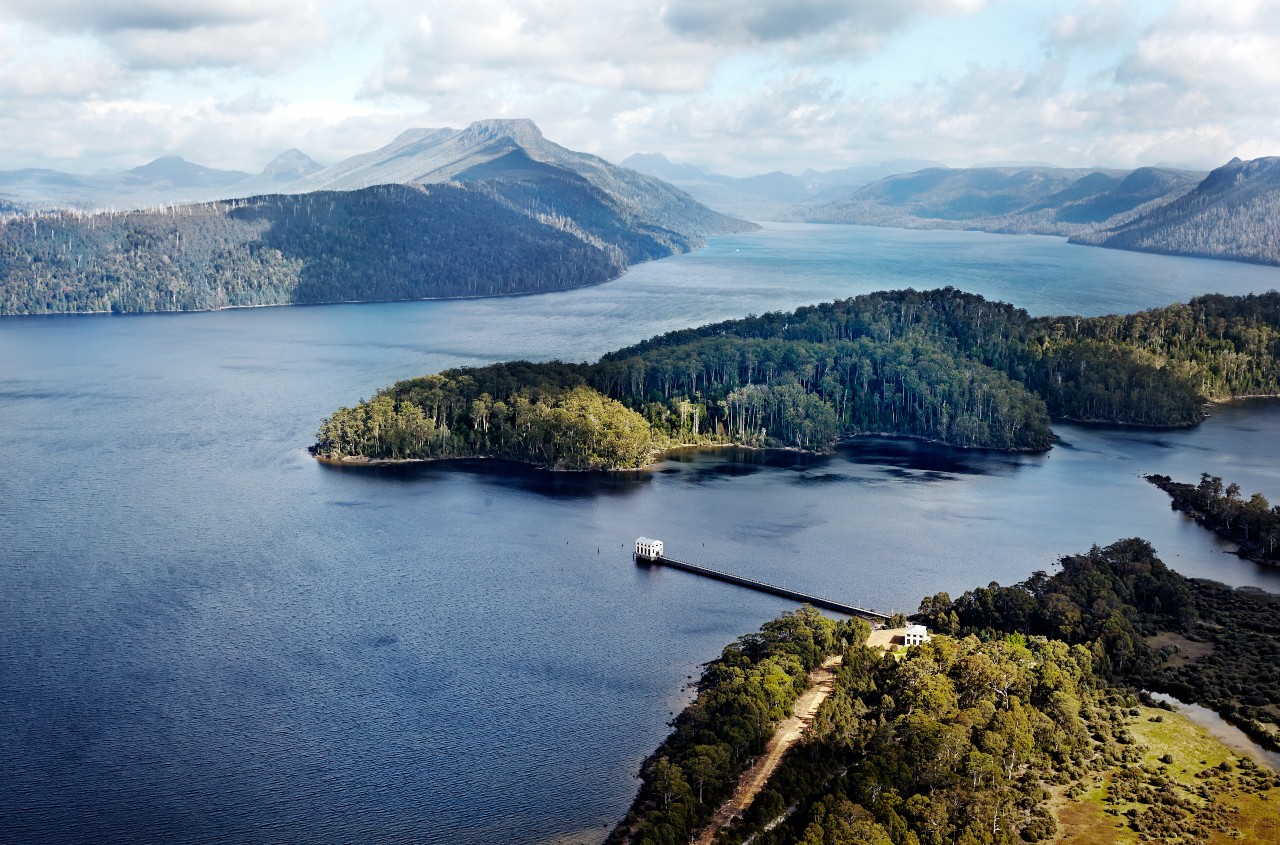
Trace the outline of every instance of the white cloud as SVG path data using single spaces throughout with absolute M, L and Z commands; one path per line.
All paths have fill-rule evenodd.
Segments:
M 827 168 L 911 157 L 965 164 L 1002 159 L 1124 166 L 1183 160 L 1207 167 L 1231 157 L 1280 151 L 1280 0 L 1183 0 L 1170 7 L 1147 0 L 1064 0 L 1043 8 L 975 0 L 668 0 L 664 5 L 643 0 L 316 0 L 125 0 L 0 0 L 0 168 L 82 157 L 80 169 L 135 165 L 159 154 L 178 153 L 210 165 L 255 170 L 278 151 L 295 146 L 326 162 L 380 145 L 408 126 L 460 126 L 485 117 L 532 117 L 554 141 L 616 159 L 647 149 L 741 174 L 777 169 Z M 947 50 L 950 38 L 982 45 Z
M 289 66 L 308 51 L 324 43 L 331 35 L 319 5 L 283 0 L 129 0 L 108 3 L 101 0 L 0 0 L 0 9 L 35 32 L 82 38 L 117 57 L 119 61 L 132 68 L 182 70 L 206 67 L 247 67 L 267 72 Z
M 1132 20 L 1133 11 L 1128 3 L 1111 0 L 1090 0 L 1080 7 L 1055 18 L 1051 25 L 1052 39 L 1057 45 L 1075 47 L 1096 47 L 1117 44 L 1131 28 L 1128 22 Z
M 76 53 L 71 53 L 53 58 L 31 60 L 0 67 L 0 103 L 9 100 L 62 100 L 77 101 L 109 95 L 128 82 L 128 76 L 115 64 L 104 59 Z
M 747 4 L 732 0 L 673 0 L 663 9 L 662 20 L 673 33 L 710 43 L 725 44 L 785 44 L 798 47 L 810 54 L 839 54 L 852 59 L 880 46 L 893 33 L 922 15 L 952 15 L 977 13 L 986 5 L 986 0 L 896 0 L 890 3 L 879 0 L 760 0 Z
M 499 88 L 536 95 L 549 84 L 566 84 L 601 90 L 630 90 L 652 93 L 688 93 L 707 86 L 721 53 L 702 44 L 671 38 L 660 23 L 658 6 L 636 0 L 623 4 L 604 4 L 591 0 L 569 0 L 555 4 L 523 4 L 507 0 L 451 0 L 433 5 L 429 14 L 417 16 L 388 48 L 382 61 L 363 88 L 368 95 L 403 94 L 431 97 L 460 92 L 484 92 Z

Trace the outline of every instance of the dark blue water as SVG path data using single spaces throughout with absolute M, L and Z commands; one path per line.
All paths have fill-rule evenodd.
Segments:
M 636 535 L 661 536 L 678 556 L 882 610 L 913 609 L 921 594 L 1021 579 L 1065 554 L 1132 535 L 1146 536 L 1181 571 L 1280 591 L 1280 574 L 1234 558 L 1138 476 L 1153 471 L 1193 480 L 1205 469 L 1280 500 L 1280 403 L 1229 405 L 1196 430 L 1164 432 L 1058 426 L 1063 442 L 1046 456 L 1008 456 L 879 439 L 862 440 L 831 457 L 690 451 L 640 475 L 551 475 L 493 463 L 351 472 L 320 467 L 303 452 L 324 413 L 404 376 L 513 357 L 580 360 L 667 329 L 887 288 L 953 284 L 1041 312 L 1096 313 L 1160 305 L 1204 291 L 1264 291 L 1280 283 L 1276 269 L 1087 249 L 1052 239 L 797 225 L 718 241 L 702 252 L 636 268 L 620 281 L 577 292 L 500 300 L 274 309 L 166 316 L 10 319 L 0 323 L 0 842 L 595 842 L 622 815 L 636 787 L 632 775 L 685 698 L 684 683 L 726 643 L 788 607 L 786 602 L 670 571 L 636 569 L 627 553 Z

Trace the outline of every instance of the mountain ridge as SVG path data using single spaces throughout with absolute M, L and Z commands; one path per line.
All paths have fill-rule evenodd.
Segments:
M 1280 157 L 1266 157 L 1245 161 L 1237 157 L 1208 174 L 1193 190 L 1107 230 L 1077 235 L 1072 242 L 1129 250 L 1225 259 L 1280 266 Z
M 1036 167 L 933 168 L 886 177 L 834 202 L 795 209 L 793 219 L 825 223 L 848 223 L 915 228 L 965 229 L 1003 233 L 1028 233 L 1070 236 L 1118 225 L 1158 204 L 1190 191 L 1204 177 L 1201 173 L 1149 167 L 1129 171 L 1100 168 Z
M 0 223 L 0 314 L 213 309 L 234 306 L 498 295 L 559 290 L 612 280 L 631 264 L 696 249 L 712 234 L 755 230 L 756 225 L 714 212 L 667 184 L 546 141 L 531 121 L 481 121 L 463 130 L 409 130 L 379 149 L 323 169 L 297 150 L 277 156 L 258 178 L 273 190 L 257 196 L 132 212 L 89 215 L 68 212 Z M 224 178 L 174 156 L 144 166 L 142 177 L 188 183 Z M 299 190 L 331 183 L 348 189 Z M 386 178 L 410 178 L 407 182 L 383 183 Z

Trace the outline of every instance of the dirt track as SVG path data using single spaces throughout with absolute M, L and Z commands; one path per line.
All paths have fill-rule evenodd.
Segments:
M 821 704 L 833 690 L 836 671 L 841 661 L 840 655 L 828 659 L 822 666 L 809 674 L 810 688 L 797 700 L 792 716 L 780 724 L 762 755 L 750 769 L 743 773 L 733 796 L 718 809 L 710 822 L 693 841 L 697 845 L 711 845 L 717 833 L 735 817 L 744 813 L 780 764 L 787 750 L 802 737 Z

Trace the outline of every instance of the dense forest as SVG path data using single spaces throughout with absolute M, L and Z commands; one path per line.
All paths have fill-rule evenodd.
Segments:
M 561 180 L 537 198 L 521 182 L 378 186 L 356 191 L 267 196 L 125 213 L 32 215 L 0 222 L 0 314 L 206 310 L 234 306 L 483 296 L 558 290 L 602 282 L 618 276 L 630 263 L 686 251 L 702 243 L 698 237 L 617 216 L 609 198 L 585 181 Z
M 1099 231 L 1081 234 L 1073 240 L 1110 247 L 1142 251 L 1238 260 L 1266 264 L 1280 264 L 1280 231 L 1275 222 L 1280 206 L 1280 157 L 1265 157 L 1249 161 L 1235 159 L 1210 173 L 1195 189 L 1167 202 L 1159 204 L 1132 219 Z
M 871 628 L 859 619 L 837 623 L 807 606 L 763 625 L 759 633 L 743 636 L 706 667 L 699 682 L 697 698 L 675 718 L 672 734 L 641 767 L 642 788 L 628 815 L 607 841 L 607 845 L 622 843 L 688 843 L 691 833 L 706 823 L 715 807 L 731 793 L 739 776 L 754 756 L 760 754 L 778 722 L 790 715 L 794 703 L 807 684 L 808 672 L 820 665 L 828 655 L 865 642 Z
M 968 592 L 953 602 L 945 593 L 924 600 L 919 616 L 937 631 L 984 636 L 1009 632 L 1050 637 L 1091 649 L 1099 675 L 1211 707 L 1262 744 L 1280 751 L 1280 600 L 1267 594 L 1235 590 L 1213 582 L 1186 578 L 1163 565 L 1147 542 L 1135 538 L 1061 560 L 1062 570 L 1053 576 L 1038 572 L 1024 583 L 1004 588 L 996 584 Z M 1168 661 L 1180 649 L 1202 652 L 1194 661 Z
M 1167 476 L 1149 474 L 1145 479 L 1172 496 L 1172 508 L 1187 513 L 1202 525 L 1224 538 L 1239 543 L 1241 556 L 1260 562 L 1275 564 L 1280 563 L 1280 505 L 1272 506 L 1261 493 L 1255 493 L 1245 500 L 1238 484 L 1230 483 L 1224 486 L 1222 478 L 1203 472 L 1197 485 L 1177 482 Z
M 1280 391 L 1280 294 L 1199 297 L 1191 302 L 1126 316 L 1033 318 L 1021 309 L 947 288 L 938 290 L 889 292 L 672 332 L 612 353 L 592 365 L 519 362 L 459 370 L 398 383 L 354 407 L 337 410 L 321 427 L 315 452 L 325 458 L 420 459 L 489 455 L 566 468 L 643 466 L 654 451 L 678 444 L 727 443 L 823 450 L 841 438 L 867 432 L 917 436 L 961 446 L 1041 451 L 1051 445 L 1050 419 L 1158 425 L 1194 425 L 1203 418 L 1205 401 Z M 568 425 L 572 408 L 589 410 L 576 423 L 578 443 L 607 445 L 610 455 L 574 446 L 562 453 L 549 445 Z
M 1052 841 L 1066 823 L 1087 842 L 1280 841 L 1270 800 L 1280 783 L 1275 773 L 1194 742 L 1136 690 L 1165 688 L 1183 700 L 1202 700 L 1240 722 L 1248 722 L 1249 698 L 1261 700 L 1276 724 L 1280 635 L 1270 598 L 1236 593 L 1219 585 L 1186 580 L 1163 565 L 1146 542 L 1134 539 L 1064 558 L 1058 574 L 1038 573 L 1022 585 L 976 589 L 953 601 L 944 593 L 923 600 L 919 616 L 943 635 L 896 657 L 866 646 L 867 627 L 861 622 L 832 623 L 808 608 L 766 625 L 760 634 L 743 638 L 707 667 L 695 702 L 673 722 L 673 732 L 641 769 L 641 793 L 608 842 L 647 845 L 683 844 L 704 825 L 745 766 L 803 682 L 804 672 L 830 652 L 842 655 L 834 690 L 821 706 L 805 741 L 795 747 L 747 812 L 715 841 L 781 845 L 945 845 Z M 1220 656 L 1171 662 L 1176 647 L 1158 635 L 1176 630 L 1187 644 L 1217 625 Z

